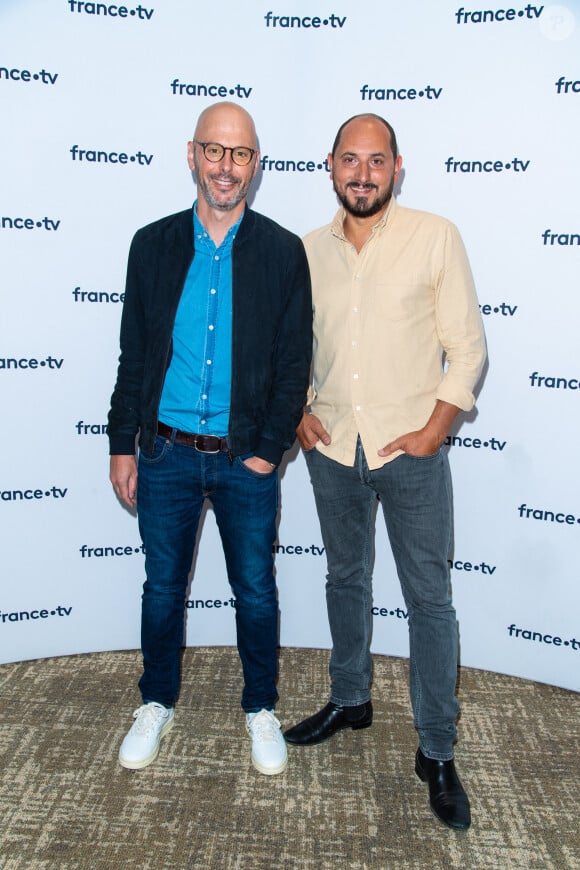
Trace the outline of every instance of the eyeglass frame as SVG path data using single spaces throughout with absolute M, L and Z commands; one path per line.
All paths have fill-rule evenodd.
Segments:
M 231 152 L 231 158 L 234 164 L 238 166 L 248 166 L 257 152 L 257 149 L 253 149 L 246 146 L 232 146 L 234 147 L 225 146 L 217 142 L 203 142 L 194 139 L 193 142 L 201 147 L 203 151 L 205 159 L 212 163 L 217 163 L 221 161 L 228 150 Z M 223 151 L 222 155 L 216 160 L 212 160 L 206 155 L 205 148 L 210 145 L 219 146 Z M 250 157 L 246 163 L 238 163 L 234 157 L 234 151 L 237 149 L 243 149 L 250 152 Z

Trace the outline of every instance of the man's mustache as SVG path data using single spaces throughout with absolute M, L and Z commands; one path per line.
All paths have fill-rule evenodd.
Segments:
M 215 174 L 209 175 L 211 179 L 216 181 L 237 182 L 240 180 L 235 176 L 230 174 L 222 173 L 220 174 Z
M 352 188 L 356 187 L 360 189 L 361 187 L 366 190 L 378 190 L 378 185 L 371 183 L 366 183 L 350 182 L 347 184 L 347 188 Z

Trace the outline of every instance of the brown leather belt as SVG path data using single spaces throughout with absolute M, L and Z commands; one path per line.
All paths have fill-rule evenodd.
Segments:
M 228 446 L 227 439 L 216 436 L 190 433 L 173 429 L 158 420 L 157 429 L 158 435 L 171 440 L 175 431 L 175 442 L 194 448 L 200 452 L 207 453 L 211 453 L 228 452 Z

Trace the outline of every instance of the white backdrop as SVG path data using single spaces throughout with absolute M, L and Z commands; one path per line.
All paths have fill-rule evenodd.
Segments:
M 2 317 L 0 332 L 0 383 L 2 402 L 0 661 L 139 646 L 140 589 L 145 575 L 136 518 L 119 506 L 108 483 L 106 416 L 116 371 L 119 323 L 128 243 L 137 227 L 190 205 L 196 192 L 185 162 L 186 146 L 201 108 L 224 97 L 245 105 L 256 119 L 263 159 L 252 205 L 301 235 L 331 219 L 336 206 L 324 161 L 338 125 L 350 115 L 369 109 L 388 118 L 397 131 L 405 169 L 398 196 L 402 204 L 443 214 L 458 224 L 470 253 L 486 327 L 490 357 L 476 411 L 455 431 L 449 448 L 454 480 L 455 537 L 449 560 L 460 625 L 462 664 L 531 678 L 578 690 L 580 651 L 578 548 L 580 533 L 578 290 L 580 239 L 578 151 L 580 143 L 580 7 L 577 0 L 562 5 L 462 8 L 446 0 L 355 4 L 334 0 L 286 0 L 279 5 L 150 0 L 151 6 L 52 0 L 3 0 L 0 4 L 0 222 Z M 284 466 L 277 563 L 282 645 L 324 647 L 330 644 L 324 600 L 325 557 L 303 458 L 294 450 Z M 235 643 L 231 598 L 212 511 L 206 516 L 187 608 L 187 642 L 193 646 Z M 409 653 L 405 609 L 380 516 L 375 566 L 373 651 L 401 656 Z

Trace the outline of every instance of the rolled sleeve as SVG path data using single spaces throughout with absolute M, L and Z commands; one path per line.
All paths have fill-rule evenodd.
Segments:
M 486 357 L 486 345 L 483 324 L 472 274 L 465 248 L 457 228 L 452 223 L 447 223 L 444 244 L 444 261 L 438 283 L 436 297 L 436 320 L 438 337 L 445 352 L 446 370 L 436 393 L 436 398 L 454 405 L 465 411 L 471 410 L 476 402 L 473 391 L 479 379 Z

